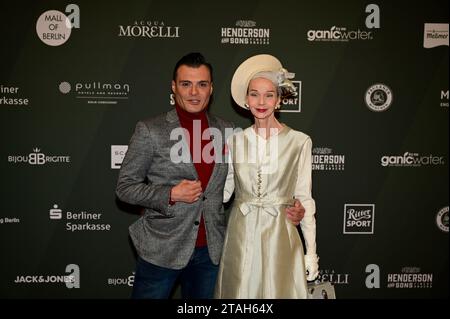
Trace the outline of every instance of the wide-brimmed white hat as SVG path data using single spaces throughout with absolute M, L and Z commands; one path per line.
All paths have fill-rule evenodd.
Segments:
M 236 70 L 233 76 L 231 83 L 231 93 L 234 100 L 238 105 L 244 108 L 248 108 L 245 105 L 248 86 L 251 79 L 257 74 L 261 72 L 277 72 L 283 69 L 281 62 L 273 56 L 268 54 L 260 54 L 251 57 L 242 62 Z

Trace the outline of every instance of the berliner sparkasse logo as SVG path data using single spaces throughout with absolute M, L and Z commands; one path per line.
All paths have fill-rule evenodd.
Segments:
M 390 88 L 386 85 L 381 83 L 377 83 L 369 87 L 365 93 L 365 102 L 368 108 L 373 111 L 378 112 L 384 111 L 388 109 L 391 105 L 393 100 L 393 94 Z
M 375 204 L 344 204 L 344 225 L 343 234 L 374 234 L 374 224 L 375 208 Z

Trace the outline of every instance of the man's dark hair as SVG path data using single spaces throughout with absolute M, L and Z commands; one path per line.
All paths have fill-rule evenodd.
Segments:
M 207 67 L 210 73 L 211 81 L 212 83 L 213 79 L 213 72 L 212 65 L 205 60 L 204 56 L 200 53 L 196 52 L 192 52 L 182 57 L 176 64 L 173 73 L 173 81 L 176 81 L 177 71 L 180 66 L 185 65 L 189 67 L 196 68 L 197 68 L 203 65 Z

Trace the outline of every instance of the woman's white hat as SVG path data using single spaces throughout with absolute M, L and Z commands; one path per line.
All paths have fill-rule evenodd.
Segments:
M 287 70 L 283 69 L 281 62 L 273 56 L 268 54 L 260 54 L 251 57 L 242 62 L 236 70 L 231 81 L 231 93 L 234 100 L 241 107 L 245 108 L 248 85 L 251 79 L 257 74 L 263 72 L 278 72 L 277 77 L 278 85 L 283 87 L 288 86 L 295 91 L 295 88 L 288 79 L 294 77 L 294 73 L 288 73 Z

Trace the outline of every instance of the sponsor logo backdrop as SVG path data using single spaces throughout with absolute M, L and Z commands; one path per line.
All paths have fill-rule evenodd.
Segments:
M 1 182 L 0 221 L 0 298 L 129 298 L 134 278 L 135 252 L 128 236 L 128 226 L 139 218 L 141 209 L 118 201 L 114 193 L 119 169 L 136 121 L 174 108 L 170 85 L 174 63 L 183 55 L 192 51 L 201 51 L 214 66 L 214 100 L 210 111 L 244 128 L 252 123 L 247 113 L 231 102 L 230 83 L 235 68 L 245 59 L 253 54 L 268 53 L 277 56 L 289 71 L 294 72 L 298 94 L 285 100 L 278 116 L 282 122 L 311 136 L 313 143 L 313 192 L 317 206 L 317 242 L 320 259 L 320 280 L 333 282 L 337 298 L 448 298 L 449 243 L 448 238 L 449 149 L 448 84 L 448 0 L 434 0 L 418 2 L 400 1 L 284 1 L 281 6 L 271 1 L 199 1 L 195 2 L 139 1 L 117 2 L 80 0 L 72 3 L 59 1 L 7 2 L 1 5 L 2 48 L 0 52 L 0 160 Z

